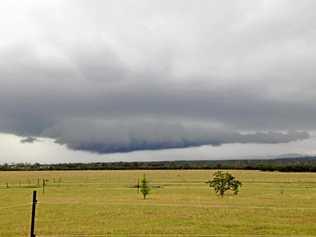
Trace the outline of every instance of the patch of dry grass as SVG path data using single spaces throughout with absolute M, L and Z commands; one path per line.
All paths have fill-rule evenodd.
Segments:
M 173 171 L 71 171 L 63 172 L 59 171 L 43 172 L 0 172 L 0 236 L 28 236 L 30 219 L 32 186 L 36 186 L 38 181 L 44 178 L 50 180 L 43 195 L 41 188 L 36 188 L 38 192 L 38 199 L 36 231 L 38 236 L 169 236 L 205 236 L 209 235 L 232 236 L 316 236 L 316 173 L 290 173 L 247 171 L 231 171 L 243 184 L 241 191 L 238 196 L 230 195 L 220 198 L 211 191 L 205 183 L 214 171 L 200 170 L 175 170 Z M 136 189 L 130 188 L 144 172 L 152 184 L 162 186 L 153 190 L 147 201 L 143 200 L 141 195 L 137 193 Z M 5 188 L 8 181 L 10 188 Z

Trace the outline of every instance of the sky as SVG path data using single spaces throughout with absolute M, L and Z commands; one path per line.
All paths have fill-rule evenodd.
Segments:
M 2 0 L 0 11 L 0 162 L 68 162 L 193 159 L 222 159 L 246 157 L 264 157 L 295 153 L 304 154 L 315 154 L 316 89 L 316 18 L 314 11 L 316 4 L 314 0 L 291 1 L 287 0 L 237 0 L 233 1 L 175 0 L 171 1 L 157 0 L 109 0 L 105 1 L 91 0 Z

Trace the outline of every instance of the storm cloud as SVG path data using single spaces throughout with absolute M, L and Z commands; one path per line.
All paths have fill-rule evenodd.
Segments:
M 0 15 L 0 131 L 27 137 L 46 137 L 55 139 L 57 143 L 66 144 L 70 149 L 85 150 L 100 153 L 125 152 L 137 150 L 177 148 L 206 145 L 218 145 L 230 143 L 261 143 L 266 144 L 285 143 L 309 138 L 309 133 L 316 129 L 315 87 L 316 45 L 316 21 L 313 10 L 316 6 L 314 0 L 294 2 L 280 0 L 258 1 L 235 1 L 229 4 L 221 1 L 97 1 L 30 1 L 26 0 L 17 5 L 14 1 L 4 1 Z
M 33 137 L 27 137 L 20 140 L 21 143 L 33 143 L 37 141 L 38 141 L 38 139 Z
M 309 134 L 305 132 L 288 132 L 284 133 L 276 132 L 265 132 L 245 133 L 235 132 L 227 129 L 211 127 L 205 125 L 187 124 L 179 122 L 168 122 L 162 121 L 133 119 L 128 121 L 107 121 L 101 120 L 97 121 L 85 120 L 74 120 L 66 122 L 56 127 L 47 130 L 45 135 L 56 138 L 56 142 L 65 144 L 70 148 L 78 150 L 86 150 L 99 153 L 128 152 L 139 150 L 155 150 L 173 148 L 182 148 L 206 145 L 211 145 L 216 146 L 227 143 L 261 143 L 266 144 L 285 143 L 309 138 Z

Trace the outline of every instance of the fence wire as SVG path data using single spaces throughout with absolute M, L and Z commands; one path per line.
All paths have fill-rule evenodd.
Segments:
M 11 209 L 21 207 L 27 207 L 25 206 L 31 207 L 32 204 L 30 203 L 26 204 L 24 204 L 14 205 L 8 206 L 0 207 L 0 210 L 9 209 Z
M 156 237 L 160 236 L 171 237 L 312 237 L 315 235 L 271 235 L 251 234 L 167 234 L 161 233 L 157 234 L 151 233 L 145 233 L 147 234 L 142 233 L 138 234 L 134 233 L 128 233 L 116 234 L 112 233 L 114 234 L 77 234 L 47 235 L 37 235 L 37 237 L 124 237 L 122 236 L 131 237 Z

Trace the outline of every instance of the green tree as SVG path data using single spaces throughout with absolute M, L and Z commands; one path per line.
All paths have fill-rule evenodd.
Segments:
M 146 197 L 150 192 L 151 189 L 148 181 L 146 178 L 145 174 L 144 173 L 142 180 L 141 178 L 140 187 L 140 192 L 143 194 L 143 198 L 146 199 Z
M 229 173 L 227 172 L 218 171 L 214 173 L 212 179 L 211 179 L 206 183 L 208 183 L 210 188 L 214 188 L 215 192 L 221 196 L 222 197 L 223 197 L 225 192 L 229 190 L 233 191 L 235 195 L 237 195 L 241 186 L 242 186 L 242 183 Z

